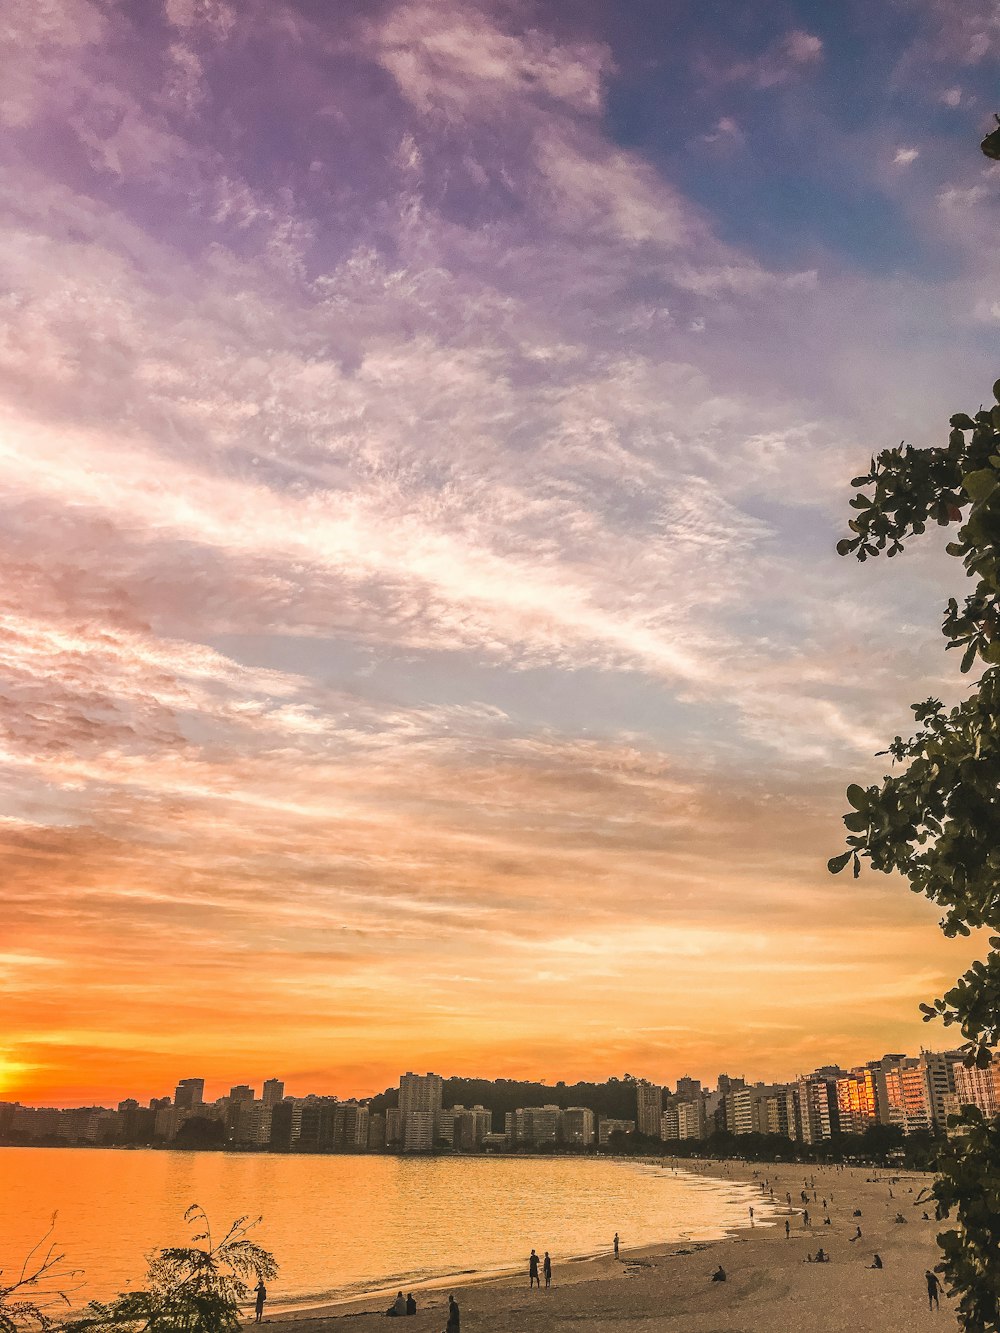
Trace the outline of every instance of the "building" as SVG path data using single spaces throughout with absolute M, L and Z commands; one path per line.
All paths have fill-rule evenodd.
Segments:
M 988 1067 L 982 1068 L 956 1063 L 953 1068 L 956 1098 L 959 1106 L 972 1106 L 978 1108 L 986 1117 L 993 1118 L 1000 1114 L 1000 1056 L 995 1056 Z
M 341 1105 L 342 1119 L 338 1125 L 340 1132 L 338 1146 L 347 1151 L 359 1151 L 367 1148 L 368 1142 L 370 1113 L 368 1107 L 352 1099 Z
M 189 1109 L 196 1106 L 200 1106 L 203 1102 L 204 1086 L 204 1079 L 198 1078 L 181 1079 L 176 1086 L 173 1105 L 181 1109 Z
M 739 1078 L 731 1077 L 727 1074 L 719 1073 L 717 1081 L 717 1089 L 718 1093 L 725 1095 L 732 1091 L 740 1089 L 746 1086 L 744 1077 Z
M 632 1120 L 617 1118 L 601 1117 L 599 1122 L 598 1141 L 600 1145 L 608 1144 L 612 1136 L 619 1133 L 627 1135 L 635 1133 L 636 1123 Z
M 400 1077 L 398 1106 L 403 1117 L 411 1112 L 427 1112 L 436 1113 L 442 1109 L 443 1091 L 443 1077 L 432 1073 L 420 1075 L 409 1072 Z
M 563 1143 L 573 1146 L 591 1147 L 595 1140 L 595 1117 L 592 1109 L 581 1107 L 570 1107 L 563 1110 L 560 1117 L 560 1135 Z
M 663 1142 L 677 1140 L 680 1136 L 679 1129 L 679 1116 L 676 1104 L 671 1104 L 665 1108 L 661 1114 L 659 1136 Z
M 640 1081 L 635 1084 L 636 1094 L 636 1125 L 638 1133 L 651 1137 L 660 1137 L 660 1122 L 663 1109 L 663 1087 L 644 1081 Z
M 461 1108 L 455 1127 L 453 1143 L 463 1151 L 473 1151 L 481 1145 L 484 1137 L 492 1132 L 492 1112 L 481 1105 L 477 1105 L 469 1109 Z
M 934 1121 L 926 1063 L 919 1058 L 904 1057 L 895 1060 L 884 1069 L 886 1093 L 885 1117 L 888 1124 L 898 1126 L 906 1135 L 918 1130 L 933 1131 Z
M 840 1128 L 843 1133 L 860 1134 L 880 1121 L 881 1107 L 877 1080 L 873 1069 L 869 1066 L 861 1066 L 853 1069 L 845 1075 L 837 1079 L 837 1102 Z
M 947 1132 L 949 1115 L 954 1114 L 957 1071 L 964 1066 L 964 1054 L 960 1051 L 953 1050 L 944 1052 L 922 1051 L 920 1058 L 925 1068 L 934 1125 L 938 1132 Z
M 271 1107 L 271 1129 L 270 1146 L 277 1151 L 289 1151 L 298 1140 L 301 1124 L 301 1102 L 295 1099 L 284 1100 Z
M 443 1089 L 443 1077 L 432 1073 L 422 1075 L 408 1072 L 400 1077 L 398 1112 L 400 1116 L 399 1140 L 404 1151 L 424 1151 L 434 1148 L 435 1132 L 435 1122 L 442 1109 Z
M 726 1128 L 733 1135 L 758 1134 L 782 1135 L 794 1140 L 797 1136 L 797 1122 L 794 1091 L 788 1085 L 774 1085 L 758 1084 L 751 1087 L 733 1088 L 724 1096 Z
M 386 1123 L 385 1146 L 391 1148 L 400 1146 L 402 1142 L 402 1112 L 396 1107 L 386 1110 Z
M 284 1097 L 284 1084 L 282 1080 L 276 1079 L 269 1079 L 264 1082 L 262 1093 L 262 1100 L 265 1105 L 272 1107 L 276 1105 L 282 1101 Z
M 236 1085 L 230 1089 L 228 1101 L 231 1105 L 237 1103 L 245 1101 L 253 1101 L 255 1098 L 255 1091 L 250 1085 Z
M 702 1086 L 700 1080 L 685 1076 L 677 1080 L 676 1091 L 676 1095 L 678 1099 L 692 1099 L 700 1096 L 702 1090 Z
M 796 1086 L 798 1100 L 799 1136 L 804 1143 L 811 1144 L 829 1139 L 840 1130 L 840 1122 L 837 1089 L 838 1079 L 847 1077 L 843 1070 L 834 1066 L 826 1066 L 798 1079 Z
M 411 1111 L 404 1115 L 402 1121 L 402 1147 L 404 1152 L 428 1151 L 434 1148 L 434 1130 L 435 1116 L 432 1111 Z
M 272 1106 L 261 1100 L 241 1100 L 231 1104 L 229 1135 L 231 1143 L 246 1147 L 265 1147 L 270 1145 L 272 1129 Z
M 677 1116 L 677 1137 L 682 1140 L 689 1139 L 701 1139 L 706 1137 L 706 1119 L 704 1101 L 699 1095 L 695 1100 L 678 1100 L 675 1107 Z
M 541 1107 L 520 1108 L 505 1115 L 505 1133 L 511 1146 L 540 1146 L 544 1144 L 556 1144 L 560 1137 L 561 1111 L 557 1105 L 546 1105 Z
M 384 1113 L 376 1112 L 369 1115 L 368 1147 L 372 1150 L 383 1150 L 386 1145 L 386 1117 Z

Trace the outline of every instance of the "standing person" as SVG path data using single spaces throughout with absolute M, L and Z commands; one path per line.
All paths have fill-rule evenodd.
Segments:
M 550 1256 L 548 1251 L 546 1251 L 543 1260 L 543 1272 L 546 1290 L 550 1287 L 551 1283 L 552 1266 Z
M 265 1303 L 267 1296 L 267 1291 L 262 1279 L 259 1279 L 255 1292 L 255 1322 L 261 1322 Z
M 754 1218 L 754 1209 L 752 1205 L 749 1208 L 749 1216 L 752 1228 L 755 1225 Z
M 536 1251 L 532 1248 L 529 1258 L 529 1289 L 536 1285 L 540 1288 L 539 1267 L 539 1260 Z
M 928 1269 L 925 1273 L 927 1288 L 929 1311 L 939 1309 L 939 1293 L 940 1283 L 935 1273 Z
M 614 1236 L 613 1242 L 614 1256 L 616 1260 L 619 1258 L 619 1236 L 617 1231 Z
M 460 1333 L 460 1310 L 454 1295 L 449 1295 L 449 1306 L 448 1319 L 446 1327 L 446 1333 Z
M 784 1224 L 786 1240 L 790 1237 L 790 1223 L 787 1217 Z

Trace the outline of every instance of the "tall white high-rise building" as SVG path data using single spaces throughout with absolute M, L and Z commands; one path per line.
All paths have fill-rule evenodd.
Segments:
M 661 1086 L 644 1081 L 636 1082 L 636 1128 L 639 1133 L 652 1137 L 659 1137 L 661 1130 L 661 1118 L 663 1110 L 663 1090 Z
M 399 1094 L 399 1110 L 404 1117 L 411 1112 L 429 1112 L 433 1114 L 441 1110 L 443 1097 L 443 1077 L 432 1073 L 423 1075 L 407 1072 L 400 1077 Z
M 407 1072 L 400 1077 L 399 1106 L 400 1135 L 404 1151 L 423 1151 L 433 1148 L 435 1123 L 441 1113 L 443 1096 L 443 1077 L 432 1073 L 423 1075 Z

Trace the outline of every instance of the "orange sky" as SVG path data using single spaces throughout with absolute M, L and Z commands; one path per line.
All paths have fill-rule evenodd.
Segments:
M 16 77 L 4 94 L 4 337 L 0 342 L 0 1097 L 62 1105 L 166 1094 L 182 1076 L 205 1076 L 211 1093 L 278 1075 L 292 1092 L 374 1093 L 408 1067 L 475 1076 L 713 1078 L 720 1071 L 771 1078 L 946 1042 L 917 1012 L 975 956 L 975 942 L 944 942 L 932 907 L 882 878 L 829 878 L 848 781 L 874 780 L 911 700 L 959 689 L 937 633 L 939 607 L 958 580 L 935 539 L 891 564 L 838 561 L 851 479 L 877 443 L 939 441 L 951 412 L 974 407 L 994 377 L 995 315 L 982 302 L 995 249 L 969 80 L 934 66 L 942 33 L 895 34 L 900 82 L 931 101 L 902 117 L 877 52 L 868 66 L 874 119 L 842 125 L 837 93 L 859 70 L 808 24 L 768 9 L 768 32 L 728 52 L 689 31 L 677 97 L 613 5 L 599 30 L 588 9 L 475 3 L 338 5 L 337 30 L 291 0 L 253 8 L 173 0 L 110 17 L 92 0 L 21 8 L 8 24 Z M 627 86 L 673 139 L 637 138 L 616 122 Z M 678 41 L 656 29 L 664 63 Z

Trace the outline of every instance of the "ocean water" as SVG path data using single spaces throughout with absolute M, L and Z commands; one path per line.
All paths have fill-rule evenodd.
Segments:
M 669 1240 L 707 1240 L 746 1223 L 750 1203 L 764 1213 L 758 1190 L 654 1164 L 607 1158 L 429 1158 L 198 1153 L 139 1150 L 0 1148 L 0 1268 L 9 1273 L 55 1217 L 55 1241 L 73 1267 L 83 1269 L 86 1283 L 72 1295 L 75 1307 L 142 1282 L 147 1252 L 162 1245 L 185 1243 L 190 1234 L 182 1214 L 192 1202 L 204 1207 L 217 1234 L 240 1215 L 263 1218 L 253 1237 L 273 1251 L 281 1267 L 278 1279 L 268 1285 L 272 1310 L 463 1275 L 509 1271 L 524 1265 L 530 1248 L 551 1253 L 556 1281 L 560 1263 L 572 1257 L 609 1251 L 616 1230 L 625 1249 Z

